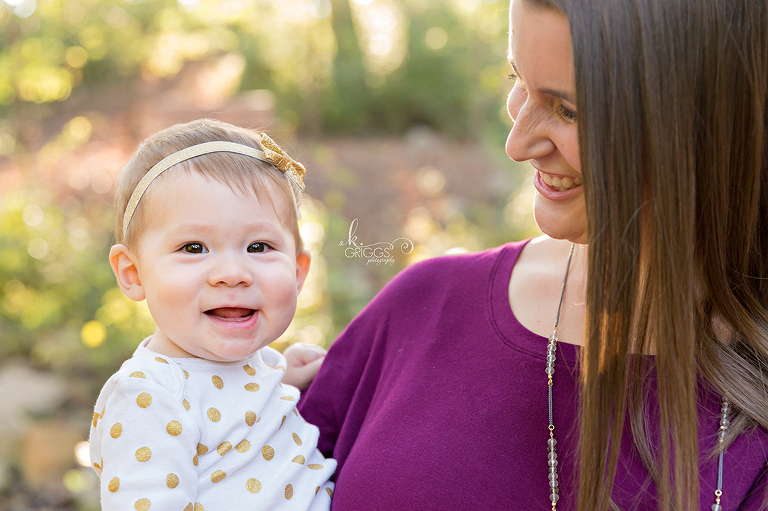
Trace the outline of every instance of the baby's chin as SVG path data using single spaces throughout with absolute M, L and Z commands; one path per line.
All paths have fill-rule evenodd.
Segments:
M 259 343 L 255 340 L 251 339 L 249 340 L 235 340 L 223 341 L 213 349 L 201 350 L 199 357 L 218 362 L 233 362 L 245 359 L 249 357 L 269 343 Z

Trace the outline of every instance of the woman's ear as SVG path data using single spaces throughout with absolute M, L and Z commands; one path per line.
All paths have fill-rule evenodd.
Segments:
M 311 260 L 311 256 L 309 251 L 305 249 L 298 253 L 296 259 L 296 267 L 297 289 L 297 293 L 301 291 L 309 270 Z
M 110 264 L 115 275 L 118 284 L 123 293 L 132 300 L 137 301 L 142 301 L 146 298 L 142 285 L 136 256 L 129 248 L 122 244 L 118 244 L 111 247 L 109 255 Z

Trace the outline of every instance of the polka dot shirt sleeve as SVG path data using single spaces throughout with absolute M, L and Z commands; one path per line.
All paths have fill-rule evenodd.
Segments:
M 196 502 L 198 480 L 197 467 L 197 447 L 200 435 L 197 427 L 189 417 L 184 401 L 179 393 L 145 377 L 142 372 L 136 371 L 126 377 L 110 379 L 97 402 L 91 432 L 91 454 L 94 467 L 101 478 L 101 502 L 103 511 L 123 510 L 172 509 L 182 510 Z

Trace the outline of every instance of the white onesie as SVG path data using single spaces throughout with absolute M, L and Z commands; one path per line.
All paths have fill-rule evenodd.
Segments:
M 285 370 L 285 357 L 267 346 L 246 359 L 235 362 L 217 362 L 196 358 L 170 358 L 146 349 L 147 339 L 106 383 L 97 400 L 90 435 L 91 460 L 101 479 L 101 503 L 104 510 L 146 510 L 227 511 L 243 509 L 286 510 L 329 510 L 333 486 L 329 480 L 336 467 L 336 460 L 324 458 L 317 449 L 318 429 L 303 420 L 295 409 L 300 393 L 295 387 L 280 384 Z

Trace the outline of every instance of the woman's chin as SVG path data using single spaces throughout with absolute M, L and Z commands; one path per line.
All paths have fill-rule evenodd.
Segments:
M 586 213 L 583 201 L 576 203 L 553 202 L 536 193 L 533 206 L 533 214 L 535 222 L 542 232 L 553 239 L 564 240 L 579 244 L 586 244 L 588 240 Z

